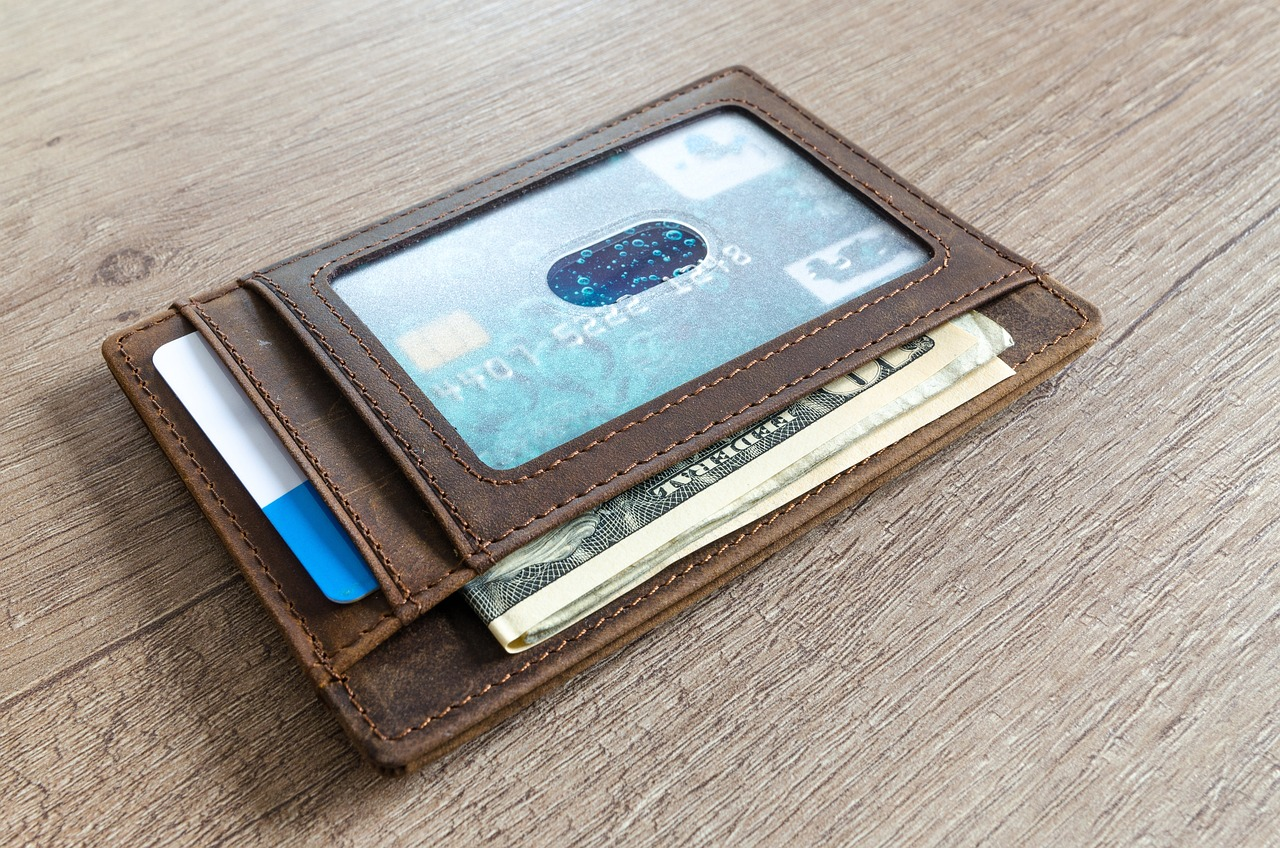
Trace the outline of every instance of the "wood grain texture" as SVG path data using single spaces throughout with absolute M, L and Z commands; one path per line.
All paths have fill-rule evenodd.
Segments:
M 543 4 L 364 2 L 330 5 L 84 1 L 4 4 L 0 29 L 0 316 L 0 839 L 6 843 L 227 842 L 654 844 L 1273 844 L 1280 839 L 1280 483 L 1280 270 L 1280 16 L 1274 4 L 1243 2 L 750 2 Z M 358 762 L 99 360 L 99 340 L 145 313 L 471 178 L 720 66 L 747 64 L 975 224 L 1039 262 L 1102 308 L 1109 328 L 1093 351 L 997 419 L 645 639 L 419 775 L 389 781 Z

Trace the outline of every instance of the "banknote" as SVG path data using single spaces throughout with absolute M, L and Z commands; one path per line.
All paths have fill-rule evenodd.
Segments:
M 633 587 L 691 551 L 759 517 L 946 412 L 1012 373 L 996 356 L 1013 342 L 997 324 L 976 313 L 968 313 L 899 347 L 793 403 L 781 411 L 717 443 L 514 552 L 463 588 L 463 595 L 508 652 L 520 651 L 550 636 Z

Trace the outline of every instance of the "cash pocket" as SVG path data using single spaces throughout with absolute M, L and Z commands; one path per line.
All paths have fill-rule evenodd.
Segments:
M 404 473 L 466 564 L 476 573 L 564 523 L 943 322 L 1034 279 L 1025 261 L 991 244 L 753 77 L 732 70 L 468 186 L 254 275 L 247 282 L 273 304 Z

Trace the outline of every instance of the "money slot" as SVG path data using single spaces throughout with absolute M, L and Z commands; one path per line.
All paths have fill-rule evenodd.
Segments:
M 819 388 L 776 413 L 731 434 L 512 553 L 462 588 L 463 596 L 505 650 L 516 654 L 551 638 L 682 557 L 776 509 L 967 402 L 1015 373 L 999 356 L 1015 343 L 1004 327 L 980 313 L 972 311 L 912 339 Z

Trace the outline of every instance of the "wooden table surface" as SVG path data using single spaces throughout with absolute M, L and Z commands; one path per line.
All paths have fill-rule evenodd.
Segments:
M 0 842 L 282 842 L 508 844 L 816 844 L 1263 844 L 1280 840 L 1280 420 L 1280 217 L 1280 14 L 1273 2 L 832 2 L 562 3 L 545 5 L 406 2 L 324 4 L 5 1 L 0 26 L 0 226 L 8 258 L 0 269 L 0 363 Z M 1105 312 L 1103 339 L 1068 370 L 956 445 L 805 537 L 707 601 L 440 762 L 407 779 L 385 779 L 360 762 L 108 373 L 97 349 L 103 336 L 149 312 L 476 176 L 726 64 L 746 63 L 979 227 L 1040 262 Z

